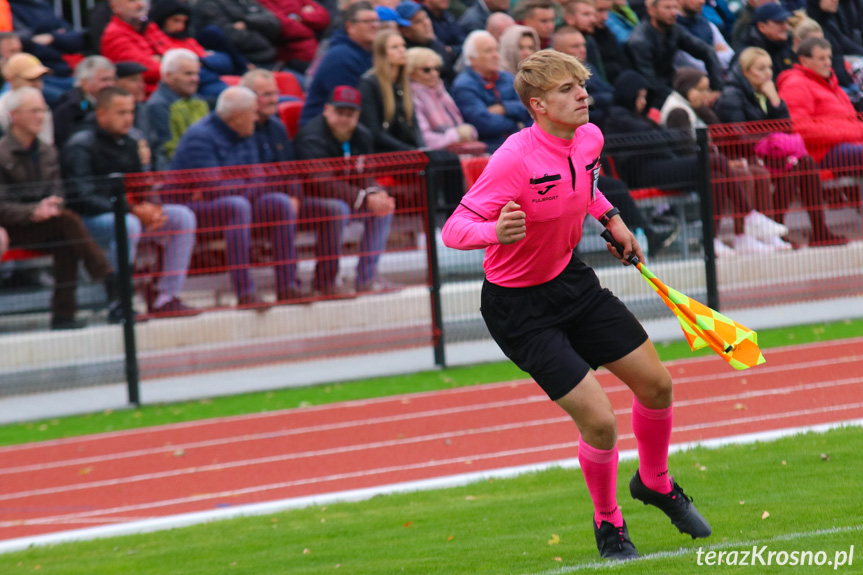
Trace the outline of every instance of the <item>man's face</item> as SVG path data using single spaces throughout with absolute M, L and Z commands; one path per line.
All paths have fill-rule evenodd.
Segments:
M 135 103 L 133 96 L 118 96 L 113 97 L 109 105 L 96 111 L 97 125 L 110 134 L 117 136 L 127 135 L 134 123 Z
M 610 12 L 613 6 L 612 0 L 596 0 L 595 3 L 596 20 L 595 27 L 601 29 L 606 28 L 606 23 Z
M 430 41 L 434 36 L 433 26 L 430 18 L 424 10 L 418 10 L 411 20 L 411 25 L 403 30 L 403 36 L 419 44 L 424 44 Z
M 812 51 L 812 56 L 808 57 L 800 56 L 800 61 L 801 65 L 812 70 L 821 77 L 827 79 L 832 75 L 832 49 L 828 48 L 814 47 Z
M 326 104 L 323 111 L 324 118 L 331 132 L 339 142 L 349 141 L 355 131 L 360 115 L 360 110 L 349 107 L 336 107 L 330 104 Z
M 235 113 L 234 117 L 231 119 L 230 126 L 237 134 L 241 138 L 246 138 L 252 136 L 255 131 L 256 122 L 258 118 L 258 108 L 256 100 L 252 106 L 245 110 Z
M 48 109 L 43 97 L 39 94 L 28 94 L 23 97 L 18 108 L 10 112 L 11 125 L 31 137 L 37 137 L 42 129 Z
M 449 9 L 450 0 L 427 0 L 423 3 L 428 9 L 437 12 Z
M 680 4 L 681 10 L 685 15 L 690 16 L 694 16 L 698 15 L 702 13 L 705 2 L 705 0 L 681 0 Z
M 569 129 L 576 129 L 589 121 L 588 100 L 588 94 L 582 83 L 570 78 L 563 81 L 546 93 L 542 98 L 531 98 L 531 106 L 537 104 L 543 106 L 547 118 L 555 125 Z M 533 112 L 537 113 L 536 107 Z
M 381 26 L 380 20 L 375 10 L 360 10 L 356 15 L 355 20 L 348 22 L 346 28 L 347 33 L 351 40 L 364 47 L 370 49 L 374 41 L 374 39 Z
M 14 55 L 22 52 L 23 50 L 21 40 L 16 36 L 6 38 L 0 42 L 0 60 L 4 61 Z
M 166 74 L 164 80 L 169 87 L 182 98 L 189 98 L 198 91 L 199 81 L 200 64 L 197 60 L 184 59 L 177 62 L 175 70 Z
M 819 5 L 822 11 L 829 13 L 836 13 L 838 10 L 839 0 L 820 0 Z
M 141 102 L 146 100 L 146 86 L 142 72 L 125 77 L 116 79 L 115 85 L 129 91 L 133 96 L 136 102 Z
M 258 121 L 264 121 L 278 112 L 279 97 L 279 92 L 275 78 L 266 78 L 258 76 L 254 81 L 253 90 L 257 94 L 258 114 Z
M 175 15 L 168 17 L 164 22 L 162 29 L 165 33 L 170 35 L 183 33 L 186 29 L 188 22 L 188 16 L 184 14 L 175 14 Z
M 476 50 L 476 56 L 471 60 L 470 64 L 471 68 L 481 76 L 485 76 L 493 74 L 499 71 L 500 58 L 497 43 L 493 38 L 483 37 L 476 38 L 475 46 Z
M 116 72 L 112 69 L 99 69 L 94 72 L 93 76 L 87 79 L 81 81 L 81 90 L 93 99 L 103 88 L 115 85 L 116 79 Z
M 555 38 L 554 45 L 556 50 L 574 57 L 583 63 L 586 61 L 587 56 L 586 41 L 584 35 L 579 32 L 573 32 L 575 33 L 565 34 L 559 38 Z
M 34 79 L 30 79 L 19 76 L 15 76 L 10 82 L 10 88 L 14 90 L 15 89 L 26 86 L 32 87 L 42 91 L 44 86 L 43 76 Z
M 756 23 L 757 30 L 769 41 L 777 43 L 785 43 L 788 39 L 790 29 L 789 24 L 785 21 L 767 21 Z
M 597 20 L 595 7 L 588 4 L 578 3 L 572 5 L 571 10 L 566 13 L 566 22 L 584 34 L 593 34 Z
M 533 28 L 537 33 L 540 38 L 544 40 L 550 38 L 554 30 L 554 11 L 550 8 L 538 8 L 533 10 L 531 14 L 525 18 L 524 25 Z
M 114 15 L 120 19 L 127 22 L 140 22 L 145 16 L 147 5 L 146 0 L 110 0 L 110 6 Z
M 678 0 L 655 0 L 655 3 L 648 2 L 646 5 L 648 14 L 654 22 L 665 28 L 670 28 L 675 26 L 678 8 Z
M 486 5 L 491 12 L 504 12 L 508 10 L 510 6 L 509 0 L 486 0 Z

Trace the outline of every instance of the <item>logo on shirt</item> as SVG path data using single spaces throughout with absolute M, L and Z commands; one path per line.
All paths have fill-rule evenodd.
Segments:
M 540 191 L 538 191 L 538 194 L 543 195 L 544 195 L 550 191 L 556 184 L 549 184 L 544 190 Z
M 550 175 L 546 173 L 543 177 L 539 178 L 534 178 L 536 177 L 530 179 L 530 185 L 535 186 L 543 184 L 547 184 L 549 182 L 556 182 L 562 179 L 560 174 Z M 548 193 L 557 183 L 551 183 L 546 186 L 543 190 L 537 190 L 538 195 L 544 195 Z

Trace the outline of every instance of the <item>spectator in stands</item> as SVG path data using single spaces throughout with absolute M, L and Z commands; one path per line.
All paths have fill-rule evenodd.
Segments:
M 588 100 L 590 107 L 590 118 L 592 123 L 602 127 L 613 102 L 613 86 L 594 73 L 589 63 L 586 62 L 587 52 L 585 36 L 579 31 L 571 26 L 563 26 L 556 31 L 553 38 L 553 49 L 570 55 L 578 59 L 591 73 L 586 82 L 585 87 L 588 93 Z
M 196 96 L 199 84 L 200 61 L 193 51 L 181 48 L 171 50 L 165 54 L 160 66 L 162 79 L 156 91 L 151 94 L 145 107 L 149 147 L 154 156 L 154 166 L 157 171 L 167 170 L 181 137 L 192 124 L 205 117 L 209 112 L 209 106 L 204 100 Z
M 732 46 L 736 46 L 740 44 L 752 26 L 752 17 L 755 10 L 762 5 L 769 3 L 775 3 L 777 0 L 746 0 L 742 8 L 737 11 L 734 25 L 732 30 L 731 41 Z
M 20 87 L 27 86 L 33 87 L 42 92 L 44 87 L 44 77 L 50 73 L 49 69 L 41 64 L 38 58 L 30 54 L 21 53 L 12 56 L 3 65 L 2 74 L 7 83 L 10 90 L 15 90 Z M 53 117 L 49 109 L 45 115 L 39 139 L 46 144 L 53 144 L 54 138 Z M 5 131 L 9 130 L 10 119 L 6 101 L 8 96 L 8 92 L 0 96 L 0 130 Z
M 86 326 L 86 321 L 75 319 L 77 304 L 75 295 L 79 262 L 83 263 L 93 281 L 109 280 L 111 309 L 119 309 L 111 278 L 113 271 L 101 249 L 96 245 L 79 217 L 63 205 L 63 192 L 56 149 L 38 138 L 48 108 L 40 91 L 32 87 L 22 87 L 10 92 L 7 104 L 12 119 L 9 130 L 0 141 L 0 224 L 7 229 L 0 228 L 0 256 L 7 246 L 44 250 L 52 254 L 55 285 L 52 303 L 51 329 L 77 329 Z
M 687 134 L 662 128 L 646 116 L 648 81 L 635 71 L 624 71 L 614 85 L 615 103 L 605 124 L 606 143 L 617 142 L 625 145 L 627 138 L 637 135 L 640 142 L 652 144 L 649 149 L 616 152 L 614 158 L 616 168 L 621 177 L 630 187 L 668 187 L 678 185 L 692 185 L 698 178 L 698 161 Z M 726 158 L 715 153 L 710 156 L 712 172 L 716 182 L 714 201 L 718 218 L 729 208 L 733 218 L 735 235 L 733 251 L 717 237 L 714 241 L 715 254 L 720 257 L 738 253 L 770 253 L 776 249 L 767 243 L 787 234 L 788 229 L 754 210 L 742 187 L 734 179 Z
M 632 9 L 626 0 L 613 0 L 613 5 L 609 14 L 607 25 L 608 29 L 613 33 L 618 42 L 621 46 L 625 45 L 631 33 L 640 22 L 638 15 Z
M 245 86 L 232 86 L 219 95 L 215 111 L 189 128 L 181 138 L 171 162 L 171 170 L 250 166 L 248 179 L 231 176 L 228 185 L 202 192 L 195 189 L 184 201 L 195 213 L 202 228 L 224 232 L 230 276 L 240 306 L 263 308 L 272 306 L 257 294 L 250 266 L 252 226 L 259 227 L 269 241 L 273 254 L 277 302 L 300 302 L 303 295 L 297 275 L 296 228 L 297 212 L 289 194 L 270 190 L 267 182 L 260 180 L 253 166 L 261 163 L 255 131 L 258 118 L 257 94 Z
M 465 35 L 454 14 L 449 10 L 450 0 L 424 0 L 423 7 L 430 19 L 433 27 L 433 32 L 435 37 L 444 44 L 450 57 L 453 62 L 457 60 L 460 54 Z
M 768 3 L 757 8 L 753 14 L 753 25 L 736 49 L 741 51 L 749 47 L 756 47 L 765 50 L 771 56 L 773 72 L 776 77 L 782 72 L 792 67 L 797 60 L 793 48 L 788 21 L 791 14 L 779 4 Z
M 515 25 L 516 23 L 512 16 L 505 12 L 494 12 L 487 18 L 485 29 L 499 42 L 501 36 L 504 31 L 511 26 Z
M 9 240 L 8 232 L 4 228 L 0 227 L 0 259 L 1 261 L 4 254 L 8 249 L 10 241 Z M 3 211 L 2 201 L 0 201 L 0 214 L 2 214 L 4 210 Z
M 673 62 L 675 54 L 680 50 L 703 62 L 710 80 L 711 88 L 715 90 L 722 89 L 722 67 L 712 46 L 699 39 L 694 37 L 677 25 L 677 0 L 645 0 L 649 20 L 641 22 L 631 34 L 626 47 L 635 70 L 648 81 L 651 107 L 661 108 L 665 100 L 671 92 L 674 70 Z
M 455 77 L 453 67 L 455 59 L 451 51 L 447 49 L 446 45 L 435 37 L 431 21 L 427 13 L 423 10 L 421 5 L 411 0 L 406 0 L 398 4 L 396 10 L 401 19 L 409 22 L 409 26 L 399 25 L 399 31 L 405 39 L 406 48 L 421 47 L 428 48 L 438 53 L 444 63 L 442 71 L 442 78 L 447 86 L 450 86 Z
M 329 48 L 318 67 L 308 91 L 300 122 L 301 126 L 320 114 L 335 87 L 339 85 L 357 86 L 361 77 L 372 65 L 372 45 L 380 27 L 380 18 L 370 3 L 363 0 L 350 6 L 345 13 L 345 24 L 344 33 L 337 32 L 331 40 Z
M 192 23 L 196 29 L 201 30 L 211 26 L 216 26 L 226 35 L 234 47 L 251 63 L 258 66 L 271 66 L 275 63 L 281 27 L 279 19 L 272 13 L 264 8 L 255 0 L 198 0 L 192 4 Z
M 784 119 L 789 118 L 788 108 L 777 92 L 773 79 L 771 54 L 760 48 L 751 47 L 743 50 L 737 63 L 732 67 L 731 74 L 716 105 L 716 111 L 722 123 L 737 123 Z M 774 193 L 773 204 L 776 209 L 774 218 L 782 223 L 792 201 L 798 196 L 802 206 L 809 214 L 811 226 L 810 246 L 837 245 L 848 243 L 845 238 L 833 234 L 825 222 L 823 189 L 818 166 L 811 154 L 795 157 L 791 166 L 787 165 L 787 157 L 771 165 L 771 158 L 764 158 L 773 175 Z
M 811 37 L 801 42 L 798 51 L 799 63 L 777 77 L 778 94 L 786 104 L 796 131 L 803 136 L 808 151 L 822 167 L 844 172 L 852 171 L 859 174 L 863 165 L 863 124 L 858 120 L 855 108 L 841 87 L 832 67 L 832 46 L 825 38 Z
M 484 147 L 483 143 L 477 142 L 477 131 L 475 127 L 465 122 L 454 101 L 446 90 L 440 77 L 441 60 L 438 54 L 426 48 L 412 48 L 407 51 L 406 72 L 409 78 L 417 122 L 426 146 L 431 149 L 444 149 L 458 143 L 474 143 Z
M 104 88 L 115 84 L 116 76 L 116 67 L 109 59 L 96 55 L 85 58 L 79 62 L 75 69 L 75 87 L 61 96 L 54 108 L 54 113 L 56 117 L 54 124 L 54 142 L 59 150 L 74 132 L 85 127 L 92 127 L 95 123 L 94 113 L 97 94 Z
M 135 112 L 135 119 L 133 127 L 145 135 L 149 132 L 146 118 L 145 105 L 147 100 L 145 83 L 143 79 L 143 73 L 147 68 L 136 62 L 120 62 L 116 64 L 116 76 L 115 85 L 126 90 L 133 95 L 136 103 Z
M 46 77 L 43 92 L 49 104 L 53 105 L 62 94 L 73 87 L 72 70 L 63 56 L 82 54 L 87 50 L 85 32 L 76 29 L 68 22 L 57 14 L 54 4 L 47 0 L 9 0 L 12 16 L 14 31 L 21 37 L 24 51 L 34 55 L 46 66 L 52 70 L 53 74 Z
M 313 0 L 260 0 L 263 7 L 273 13 L 279 19 L 281 28 L 276 59 L 288 67 L 301 73 L 305 72 L 315 55 L 318 44 L 318 36 L 326 29 L 330 22 L 329 12 L 322 6 Z
M 567 25 L 581 32 L 585 39 L 587 51 L 587 60 L 593 73 L 599 75 L 602 79 L 607 81 L 604 65 L 604 59 L 600 53 L 596 42 L 593 37 L 597 21 L 596 10 L 594 0 L 574 0 L 567 4 L 564 19 Z
M 723 69 L 727 68 L 735 53 L 724 38 L 719 28 L 704 15 L 705 0 L 680 0 L 680 12 L 677 16 L 677 24 L 694 36 L 712 47 Z M 683 52 L 676 55 L 676 67 L 689 66 L 704 70 L 704 63 Z
M 530 0 L 526 3 L 524 14 L 522 21 L 524 25 L 531 28 L 536 31 L 539 39 L 539 44 L 536 50 L 549 48 L 551 44 L 551 39 L 555 26 L 555 16 L 551 0 Z
M 97 126 L 74 133 L 61 151 L 62 176 L 66 179 L 70 206 L 81 215 L 92 236 L 109 254 L 109 258 L 115 267 L 118 259 L 112 196 L 114 192 L 106 177 L 111 174 L 125 174 L 142 172 L 142 164 L 138 143 L 129 135 L 134 119 L 135 100 L 130 93 L 118 87 L 106 87 L 98 94 L 95 112 Z M 164 263 L 157 287 L 157 294 L 149 311 L 156 314 L 191 315 L 199 312 L 186 306 L 179 298 L 184 285 L 194 245 L 196 224 L 194 215 L 186 206 L 162 204 L 156 194 L 133 203 L 126 217 L 129 245 L 129 261 L 134 262 L 139 240 L 154 241 L 164 246 Z M 112 318 L 119 320 L 122 312 L 117 312 Z
M 16 32 L 0 32 L 0 68 L 12 56 L 23 52 L 23 46 L 20 38 Z
M 496 150 L 509 135 L 533 123 L 532 119 L 516 93 L 513 84 L 513 75 L 500 69 L 500 59 L 497 42 L 489 33 L 483 30 L 478 30 L 468 35 L 463 48 L 463 54 L 469 67 L 457 77 L 452 88 L 452 95 L 465 121 L 475 126 L 478 130 L 480 140 L 486 143 L 490 152 Z
M 863 95 L 858 85 L 854 82 L 845 65 L 845 56 L 863 56 L 863 46 L 844 34 L 839 25 L 837 16 L 839 0 L 806 0 L 806 15 L 821 25 L 824 37 L 831 44 L 832 64 L 833 71 L 839 84 L 848 95 L 856 106 L 863 106 Z
M 476 30 L 481 30 L 485 28 L 487 20 L 491 14 L 498 12 L 508 12 L 509 8 L 509 0 L 476 0 L 459 19 L 459 24 L 466 35 Z
M 807 38 L 812 37 L 824 37 L 823 31 L 820 25 L 810 18 L 806 17 L 799 20 L 793 29 L 793 49 L 796 55 L 800 43 Z M 778 73 L 774 75 L 778 78 Z
M 386 248 L 395 210 L 395 200 L 370 177 L 361 176 L 348 182 L 341 177 L 335 177 L 320 185 L 311 185 L 306 193 L 316 197 L 338 200 L 345 218 L 350 214 L 364 222 L 364 230 L 360 245 L 355 284 L 357 293 L 390 291 L 395 287 L 378 275 L 378 262 Z M 294 141 L 298 158 L 304 160 L 323 158 L 349 158 L 374 153 L 373 136 L 359 121 L 362 102 L 359 91 L 349 86 L 338 86 L 334 91 L 322 114 L 312 119 L 301 128 Z M 315 287 L 324 295 L 338 294 L 339 290 L 335 283 L 338 270 L 338 258 L 342 252 L 341 229 L 337 228 L 337 232 L 326 245 L 329 257 L 319 258 L 315 278 L 318 283 Z
M 594 4 L 596 17 L 592 36 L 597 48 L 604 71 L 604 80 L 611 86 L 621 71 L 632 67 L 623 45 L 609 26 L 611 10 L 614 6 L 613 0 L 595 0 Z
M 514 75 L 518 72 L 518 64 L 524 59 L 538 50 L 540 40 L 535 29 L 527 26 L 516 25 L 509 28 L 502 34 L 500 42 L 500 68 Z

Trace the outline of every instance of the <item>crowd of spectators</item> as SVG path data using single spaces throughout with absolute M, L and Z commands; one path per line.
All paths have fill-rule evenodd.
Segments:
M 493 153 L 509 136 L 533 122 L 512 85 L 520 61 L 537 50 L 554 49 L 577 57 L 588 69 L 592 120 L 611 137 L 651 137 L 658 142 L 649 155 L 615 153 L 613 174 L 603 175 L 606 190 L 648 234 L 654 251 L 670 243 L 628 197 L 628 187 L 660 186 L 695 176 L 694 129 L 711 124 L 790 118 L 804 140 L 792 166 L 772 165 L 714 151 L 710 159 L 713 175 L 724 182 L 716 187 L 717 211 L 734 213 L 734 245 L 714 242 L 718 256 L 791 249 L 783 219 L 794 197 L 807 209 L 813 227 L 809 246 L 840 245 L 848 240 L 827 227 L 819 169 L 859 169 L 863 164 L 863 126 L 856 117 L 863 104 L 863 0 L 749 0 L 735 14 L 724 0 L 648 0 L 630 5 L 624 0 L 173 0 L 110 0 L 97 4 L 84 31 L 57 17 L 49 0 L 10 0 L 12 29 L 0 31 L 0 70 L 5 81 L 0 99 L 0 252 L 28 241 L 70 239 L 73 246 L 52 251 L 56 283 L 52 326 L 75 329 L 74 290 L 77 261 L 83 261 L 92 279 L 105 282 L 112 302 L 117 301 L 113 277 L 118 257 L 135 259 L 139 240 L 163 245 L 162 272 L 148 311 L 155 314 L 190 315 L 198 312 L 180 300 L 196 237 L 224 236 L 227 262 L 238 305 L 259 308 L 306 301 L 310 296 L 345 297 L 394 288 L 377 274 L 378 259 L 385 248 L 396 206 L 412 200 L 370 178 L 352 184 L 303 187 L 289 181 L 277 189 L 252 176 L 223 184 L 219 193 L 150 197 L 131 206 L 126 225 L 130 235 L 129 254 L 117 255 L 110 189 L 98 182 L 108 174 L 229 167 L 319 158 L 349 158 L 364 154 L 419 150 L 429 155 L 428 187 L 451 203 L 459 201 L 463 182 L 434 175 L 458 168 L 460 155 Z M 365 222 L 355 286 L 336 286 L 343 227 L 355 217 Z M 253 228 L 270 242 L 275 276 L 275 302 L 259 294 L 249 268 Z M 315 219 L 317 265 L 310 291 L 297 278 L 297 221 Z M 280 103 L 301 100 L 298 126 L 284 126 L 279 116 Z M 282 91 L 286 77 L 302 87 L 301 94 Z M 823 117 L 837 118 L 835 130 L 825 131 L 818 122 Z M 121 321 L 119 310 L 113 307 L 108 319 Z

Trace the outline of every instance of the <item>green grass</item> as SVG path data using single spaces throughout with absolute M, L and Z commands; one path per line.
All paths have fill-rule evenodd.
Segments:
M 555 469 L 504 480 L 490 480 L 452 489 L 380 496 L 364 502 L 335 504 L 270 515 L 219 522 L 164 532 L 30 549 L 0 556 L 0 574 L 31 573 L 74 575 L 151 574 L 305 574 L 342 573 L 378 575 L 394 573 L 431 574 L 531 574 L 569 572 L 598 560 L 590 521 L 592 510 L 580 470 Z M 863 428 L 843 428 L 821 434 L 809 433 L 772 442 L 712 449 L 698 448 L 671 456 L 671 469 L 712 525 L 714 533 L 709 539 L 694 541 L 678 533 L 658 510 L 631 501 L 626 486 L 637 463 L 621 461 L 618 493 L 634 542 L 646 560 L 600 569 L 618 574 L 780 573 L 789 567 L 713 567 L 696 565 L 698 548 L 732 551 L 767 545 L 769 551 L 826 551 L 831 561 L 836 551 L 857 547 L 854 565 L 838 572 L 859 573 L 863 570 L 863 505 L 859 447 L 863 440 Z M 795 567 L 801 573 L 825 573 L 833 567 Z M 815 532 L 838 528 L 838 532 Z
M 528 376 L 509 362 L 468 366 L 414 374 L 275 391 L 253 393 L 173 404 L 152 405 L 134 409 L 128 409 L 0 426 L 0 445 L 7 445 L 202 419 L 259 412 L 416 392 L 428 391 L 523 378 Z M 759 331 L 759 343 L 763 349 L 795 344 L 863 336 L 863 320 L 848 320 L 840 322 L 808 325 L 787 328 Z M 657 345 L 661 359 L 668 360 L 712 354 L 708 349 L 693 353 L 683 341 Z M 765 357 L 770 361 L 769 352 Z

